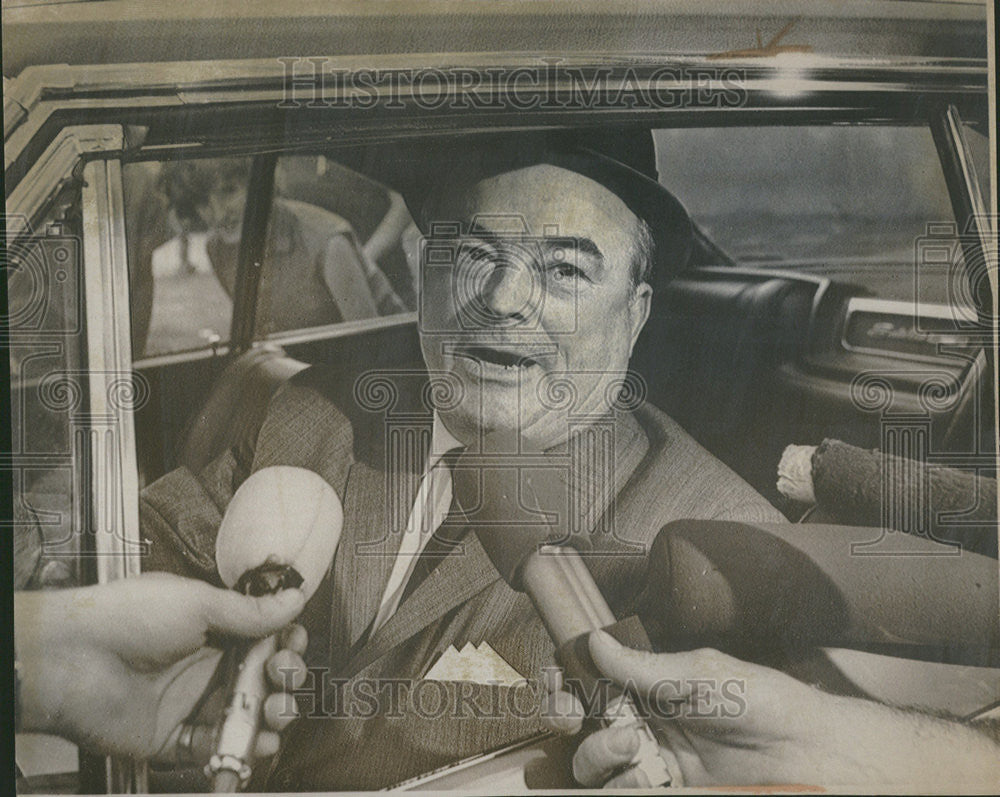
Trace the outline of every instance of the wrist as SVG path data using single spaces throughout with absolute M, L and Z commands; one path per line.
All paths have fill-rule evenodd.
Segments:
M 899 709 L 859 698 L 838 697 L 829 717 L 832 737 L 826 744 L 842 753 L 835 765 L 841 772 L 827 772 L 824 783 L 838 786 L 883 785 L 887 787 L 903 787 L 929 792 L 945 792 L 994 785 L 1000 777 L 1000 748 L 982 733 L 956 720 L 942 719 L 914 711 Z

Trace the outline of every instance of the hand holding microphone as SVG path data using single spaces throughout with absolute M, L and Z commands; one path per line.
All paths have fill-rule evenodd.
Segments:
M 977 790 L 997 779 L 997 745 L 972 727 L 821 690 L 752 661 L 776 649 L 790 656 L 825 645 L 976 667 L 997 667 L 996 560 L 965 551 L 961 557 L 937 557 L 929 570 L 925 564 L 936 543 L 910 535 L 905 541 L 910 557 L 857 557 L 851 547 L 868 530 L 833 526 L 682 520 L 665 525 L 649 550 L 645 581 L 635 608 L 656 649 L 675 651 L 660 654 L 628 649 L 601 631 L 589 635 L 589 651 L 600 672 L 620 684 L 630 684 L 643 699 L 659 736 L 670 746 L 687 785 L 820 784 L 833 788 L 856 784 L 857 772 L 886 787 L 947 790 L 957 772 L 974 773 Z M 639 789 L 650 785 L 643 772 L 627 767 L 641 741 L 630 730 L 605 729 L 583 739 L 574 755 L 574 774 L 581 785 Z M 580 730 L 585 707 L 568 692 L 553 691 L 543 717 L 551 731 L 573 735 Z M 887 743 L 900 755 L 884 755 Z
M 173 574 L 151 572 L 107 584 L 74 589 L 16 592 L 14 633 L 19 679 L 20 728 L 25 731 L 57 734 L 97 752 L 171 762 L 183 727 L 182 723 L 207 689 L 222 653 L 208 644 L 209 636 L 254 638 L 286 627 L 302 610 L 304 602 L 300 590 L 288 590 L 273 596 L 252 598 Z M 275 661 L 293 662 L 306 645 L 303 628 L 292 626 Z M 270 755 L 278 748 L 275 722 L 257 735 L 256 748 L 259 755 Z
M 528 594 L 556 647 L 556 658 L 577 686 L 600 699 L 601 690 L 596 688 L 599 675 L 585 649 L 589 633 L 615 623 L 616 619 L 577 550 L 567 543 L 570 534 L 565 522 L 570 512 L 570 490 L 564 471 L 544 455 L 527 453 L 524 440 L 493 441 L 491 452 L 479 460 L 469 454 L 459 458 L 453 473 L 454 495 L 467 523 L 473 527 L 488 556 L 511 588 Z M 649 727 L 641 718 L 629 693 L 613 686 L 601 711 L 603 727 L 627 730 L 639 738 L 639 745 L 630 753 L 630 762 L 650 786 L 670 785 L 679 772 L 669 750 L 661 749 Z M 586 542 L 577 538 L 575 544 Z
M 223 582 L 233 589 L 251 596 L 271 595 L 289 588 L 301 589 L 306 600 L 315 592 L 332 562 L 342 527 L 342 506 L 334 490 L 317 473 L 301 468 L 277 466 L 260 470 L 244 482 L 234 496 L 223 519 L 216 542 L 216 563 Z M 277 651 L 277 638 L 271 635 L 240 651 L 242 657 L 233 679 L 232 694 L 208 770 L 212 777 L 215 792 L 235 792 L 250 777 L 255 744 L 268 691 L 265 665 Z

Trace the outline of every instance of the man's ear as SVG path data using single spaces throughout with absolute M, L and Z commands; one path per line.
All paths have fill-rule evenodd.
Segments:
M 641 332 L 650 314 L 651 307 L 652 289 L 647 282 L 643 282 L 634 288 L 629 305 L 631 332 L 630 355 Z

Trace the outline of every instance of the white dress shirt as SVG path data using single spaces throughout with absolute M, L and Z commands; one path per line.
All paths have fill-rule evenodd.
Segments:
M 450 468 L 442 459 L 449 451 L 464 447 L 445 427 L 436 411 L 433 417 L 432 434 L 428 459 L 393 568 L 371 629 L 372 634 L 388 620 L 397 609 L 409 578 L 423 549 L 447 516 L 452 501 L 452 480 Z

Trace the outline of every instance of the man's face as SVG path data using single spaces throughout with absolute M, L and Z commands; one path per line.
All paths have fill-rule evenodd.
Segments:
M 451 264 L 428 263 L 428 253 L 436 239 L 429 240 L 422 263 L 421 346 L 428 370 L 448 372 L 460 380 L 463 390 L 458 406 L 440 410 L 446 425 L 462 441 L 472 446 L 480 433 L 517 433 L 543 449 L 566 440 L 569 420 L 605 414 L 615 397 L 634 344 L 648 315 L 651 289 L 644 283 L 634 287 L 631 274 L 635 258 L 639 220 L 615 194 L 588 178 L 551 164 L 526 167 L 441 191 L 429 222 L 460 222 L 462 237 L 454 242 Z

